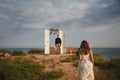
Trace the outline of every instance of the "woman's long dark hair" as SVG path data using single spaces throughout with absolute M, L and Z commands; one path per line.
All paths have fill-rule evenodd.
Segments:
M 89 54 L 90 50 L 90 48 L 88 42 L 85 40 L 84 39 L 81 43 L 80 47 L 81 53 L 88 54 Z

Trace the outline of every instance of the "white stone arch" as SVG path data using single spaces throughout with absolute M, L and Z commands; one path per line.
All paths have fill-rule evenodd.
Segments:
M 46 54 L 50 54 L 50 30 L 46 29 L 44 32 L 44 41 L 45 47 L 44 45 L 45 53 Z M 61 41 L 61 46 L 60 49 L 61 47 L 60 51 L 61 49 L 60 54 L 66 53 L 65 52 L 65 33 L 61 30 L 59 30 L 58 35 L 59 33 L 59 38 L 60 36 L 62 43 Z

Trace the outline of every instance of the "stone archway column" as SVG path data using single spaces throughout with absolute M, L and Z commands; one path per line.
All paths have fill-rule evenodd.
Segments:
M 59 37 L 61 38 L 61 42 L 60 53 L 61 54 L 65 53 L 65 40 L 64 39 L 65 35 L 63 31 L 61 30 L 59 30 Z
M 44 32 L 44 36 L 45 46 L 45 54 L 50 54 L 50 31 L 49 30 L 45 30 Z

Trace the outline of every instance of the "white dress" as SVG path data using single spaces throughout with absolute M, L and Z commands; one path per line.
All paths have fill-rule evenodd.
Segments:
M 85 54 L 81 55 L 83 59 L 80 61 L 79 60 L 78 67 L 78 71 L 80 76 L 80 80 L 94 80 L 94 75 L 93 68 L 93 64 L 90 60 L 89 54 L 85 55 L 83 55 Z

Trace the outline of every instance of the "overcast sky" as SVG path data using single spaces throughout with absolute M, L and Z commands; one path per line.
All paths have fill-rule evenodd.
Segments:
M 0 0 L 0 47 L 9 48 L 7 47 L 16 48 L 14 47 L 22 48 L 26 48 L 24 47 L 31 48 L 35 48 L 44 47 L 44 31 L 45 29 L 49 29 L 51 27 L 60 29 L 64 31 L 65 33 L 65 38 L 66 46 L 69 47 L 79 47 L 80 44 L 82 40 L 87 40 L 90 44 L 91 47 L 120 47 L 120 0 Z M 54 46 L 54 41 L 55 35 L 51 35 L 51 46 Z

